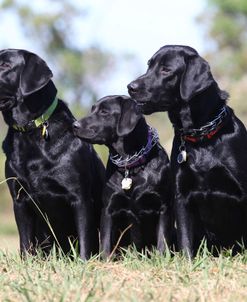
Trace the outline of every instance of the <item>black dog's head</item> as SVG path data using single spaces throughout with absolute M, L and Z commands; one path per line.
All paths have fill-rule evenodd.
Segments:
M 180 102 L 187 102 L 195 96 L 201 93 L 215 82 L 210 70 L 209 64 L 192 48 L 187 46 L 171 45 L 162 47 L 158 52 L 156 52 L 148 63 L 148 68 L 147 72 L 128 85 L 128 88 L 130 96 L 135 99 L 141 108 L 142 112 L 146 114 L 150 114 L 156 111 L 167 111 L 171 110 Z
M 91 143 L 104 144 L 108 145 L 116 141 L 118 137 L 122 137 L 125 136 L 133 131 L 142 115 L 137 108 L 136 102 L 130 98 L 126 96 L 117 96 L 107 96 L 101 99 L 95 104 L 92 106 L 91 113 L 87 116 L 79 121 L 77 121 L 73 124 L 74 128 L 74 133 L 79 137 Z
M 34 54 L 25 50 L 13 49 L 0 50 L 0 110 L 3 111 L 10 109 L 17 103 L 15 102 L 22 101 L 26 97 L 35 92 L 39 90 L 47 84 L 53 75 L 51 71 L 45 62 L 41 58 Z

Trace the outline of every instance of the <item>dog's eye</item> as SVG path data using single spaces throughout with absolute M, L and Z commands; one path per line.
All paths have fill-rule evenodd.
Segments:
M 167 74 L 171 72 L 171 71 L 168 67 L 163 65 L 162 67 L 161 65 L 160 72 L 163 74 Z
M 105 109 L 104 108 L 100 109 L 99 113 L 102 115 L 107 115 L 108 113 L 109 112 Z
M 5 62 L 0 62 L 0 68 L 4 69 L 12 67 L 11 66 L 9 63 Z

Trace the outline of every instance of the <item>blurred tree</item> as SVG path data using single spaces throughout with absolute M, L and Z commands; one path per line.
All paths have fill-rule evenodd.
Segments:
M 33 3 L 27 0 L 4 0 L 0 2 L 0 13 L 9 10 L 18 18 L 20 29 L 25 35 L 29 39 L 40 49 L 40 53 L 45 55 L 53 65 L 56 72 L 56 83 L 58 86 L 60 96 L 78 103 L 82 102 L 89 103 L 98 98 L 97 91 L 97 85 L 107 73 L 108 68 L 114 66 L 114 56 L 106 51 L 102 51 L 99 47 L 84 47 L 78 41 L 79 30 L 89 11 L 77 1 L 65 0 L 46 0 Z
M 211 55 L 211 59 L 214 59 L 214 65 L 216 70 L 220 74 L 226 73 L 233 78 L 237 79 L 246 73 L 247 67 L 247 0 L 207 0 L 210 8 L 200 18 L 200 20 L 208 25 L 209 31 L 209 36 L 214 40 L 216 48 L 214 52 Z

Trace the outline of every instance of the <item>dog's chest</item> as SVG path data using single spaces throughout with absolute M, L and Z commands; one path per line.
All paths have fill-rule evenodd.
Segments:
M 134 176 L 130 174 L 130 177 L 132 177 L 132 185 L 130 189 L 122 189 L 122 181 L 125 175 L 119 174 L 114 174 L 107 182 L 106 189 L 104 193 L 106 204 L 106 208 L 108 209 L 108 213 L 112 215 L 122 214 L 123 213 L 132 215 L 151 214 L 157 213 L 159 211 L 164 198 L 162 198 L 162 192 L 158 188 L 160 183 L 157 183 L 157 179 L 154 179 L 153 175 L 142 171 L 142 173 Z
M 201 153 L 200 155 L 191 159 L 179 166 L 176 175 L 176 191 L 180 193 L 191 200 L 202 202 L 212 200 L 231 200 L 231 202 L 239 202 L 244 196 L 242 187 L 230 166 L 210 154 L 204 153 L 206 154 Z
M 12 152 L 7 159 L 8 163 L 11 168 L 12 176 L 18 177 L 19 180 L 30 194 L 36 198 L 44 200 L 55 197 L 57 198 L 70 194 L 69 186 L 76 187 L 75 175 L 74 169 L 70 169 L 72 160 L 69 154 L 60 150 L 45 148 L 41 145 L 32 143 L 29 141 L 17 141 Z M 79 180 L 78 185 L 79 187 Z

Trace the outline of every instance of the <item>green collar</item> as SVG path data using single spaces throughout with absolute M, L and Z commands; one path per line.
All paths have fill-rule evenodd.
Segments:
M 48 120 L 55 110 L 57 106 L 58 102 L 58 100 L 59 99 L 55 98 L 51 105 L 48 108 L 41 116 L 34 120 L 29 121 L 25 126 L 20 126 L 16 124 L 12 125 L 12 127 L 16 130 L 21 132 L 25 132 L 41 126 Z

